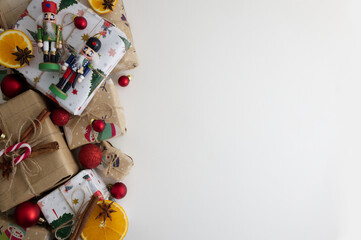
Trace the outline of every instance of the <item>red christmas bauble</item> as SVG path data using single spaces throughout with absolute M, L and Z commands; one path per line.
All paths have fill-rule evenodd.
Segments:
M 98 132 L 102 132 L 105 128 L 105 124 L 106 125 L 104 120 L 96 120 L 92 122 L 92 126 L 94 130 L 94 131 Z
M 27 228 L 32 226 L 36 224 L 40 217 L 40 209 L 38 205 L 34 203 L 30 202 L 24 202 L 17 206 L 15 212 L 15 220 L 18 225 L 24 228 Z
M 75 16 L 74 22 L 74 26 L 75 24 L 76 28 L 82 30 L 86 28 L 87 26 L 87 22 L 86 18 L 85 18 L 82 16 L 77 16 L 76 18 Z
M 66 125 L 69 120 L 70 116 L 70 115 L 67 111 L 62 108 L 58 108 L 51 112 L 51 118 L 53 123 L 58 126 L 62 126 Z
M 112 197 L 116 198 L 117 199 L 122 199 L 127 193 L 127 188 L 125 184 L 121 182 L 118 182 L 114 184 L 111 188 L 111 193 Z
M 100 147 L 95 144 L 88 144 L 84 146 L 83 146 L 80 151 L 79 154 L 79 160 L 80 162 L 85 168 L 90 169 L 97 167 L 101 162 L 102 160 L 103 155 L 101 150 Z
M 130 81 L 131 81 L 131 76 L 129 75 L 126 76 L 124 75 L 120 77 L 119 76 L 118 83 L 120 86 L 124 87 L 128 86 Z
M 24 79 L 20 76 L 16 74 L 10 74 L 6 76 L 5 76 L 2 81 L 1 84 L 1 90 L 4 95 L 9 98 L 12 98 L 18 95 L 26 90 L 26 85 Z

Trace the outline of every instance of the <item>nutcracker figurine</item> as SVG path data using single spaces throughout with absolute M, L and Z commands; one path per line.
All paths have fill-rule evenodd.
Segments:
M 66 93 L 71 87 L 74 89 L 77 82 L 81 82 L 89 72 L 92 67 L 91 63 L 94 57 L 97 57 L 97 53 L 101 47 L 101 42 L 98 38 L 94 37 L 90 37 L 85 44 L 80 52 L 78 53 L 72 51 L 71 54 L 62 67 L 65 72 L 63 76 L 56 85 L 52 84 L 49 88 L 55 95 L 64 100 L 68 97 Z
M 44 55 L 44 60 L 43 58 L 44 63 L 39 63 L 39 69 L 43 71 L 59 71 L 58 58 L 59 54 L 57 53 L 57 49 L 62 49 L 62 27 L 56 24 L 57 12 L 57 5 L 55 2 L 44 0 L 42 3 L 42 9 L 43 13 L 42 20 L 42 25 L 38 25 L 37 29 L 38 47 L 42 48 Z

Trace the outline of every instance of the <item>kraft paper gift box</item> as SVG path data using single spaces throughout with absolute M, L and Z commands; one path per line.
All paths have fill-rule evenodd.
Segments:
M 135 49 L 134 42 L 131 31 L 129 22 L 126 14 L 124 5 L 122 0 L 118 0 L 116 5 L 111 12 L 106 14 L 102 14 L 102 18 L 103 17 L 111 22 L 117 26 L 120 30 L 124 32 L 130 41 L 131 45 L 129 49 L 114 69 L 112 73 L 116 73 L 122 71 L 132 69 L 139 65 L 138 60 L 137 54 Z M 86 6 L 90 7 L 90 6 L 87 0 L 78 0 Z
M 92 170 L 83 170 L 67 182 L 37 202 L 47 221 L 53 229 L 59 228 L 61 226 L 65 226 L 54 233 L 61 239 L 66 239 L 71 232 L 72 227 L 67 225 L 66 223 L 75 219 L 77 214 L 80 214 L 83 208 L 89 201 L 92 195 L 100 196 L 100 200 L 109 198 L 110 194 L 106 186 L 99 176 Z M 76 223 L 74 220 L 74 226 Z
M 106 141 L 101 141 L 100 147 L 103 153 L 103 159 L 101 163 L 95 170 L 103 180 L 107 183 L 112 183 L 120 181 L 127 175 L 129 174 L 131 168 L 133 167 L 134 163 L 132 158 L 126 154 L 122 153 L 119 149 L 115 148 L 110 142 Z
M 49 116 L 36 130 L 34 136 L 27 141 L 33 148 L 32 141 L 36 146 L 56 141 L 60 148 L 53 152 L 41 154 L 35 157 L 30 157 L 17 164 L 10 175 L 8 179 L 4 178 L 0 169 L 0 210 L 5 211 L 50 189 L 66 181 L 78 171 L 78 166 L 71 153 L 59 128 L 53 124 Z M 31 120 L 35 120 L 46 106 L 44 99 L 38 94 L 31 90 L 29 90 L 0 105 L 0 128 L 7 137 L 5 140 L 9 142 L 9 146 L 18 142 L 18 136 L 28 128 L 31 124 Z M 5 149 L 4 142 L 0 142 L 0 149 Z
M 37 225 L 33 226 L 29 228 L 25 229 L 21 227 L 16 224 L 14 219 L 6 215 L 0 215 L 0 239 L 3 240 L 50 240 L 52 236 L 51 232 L 45 228 Z
M 90 103 L 81 116 L 71 116 L 69 122 L 64 127 L 64 132 L 70 149 L 74 149 L 92 142 L 99 142 L 117 136 L 123 135 L 126 131 L 125 117 L 124 116 L 123 109 L 120 105 L 119 97 L 118 96 L 115 85 L 111 79 L 108 79 L 103 82 Z M 91 122 L 92 119 L 103 119 L 106 124 L 105 130 L 100 133 L 96 132 L 92 129 Z
M 63 24 L 62 33 L 64 56 L 61 52 L 60 62 L 66 61 L 70 55 L 70 51 L 78 53 L 83 47 L 89 37 L 98 36 L 102 44 L 100 49 L 94 58 L 99 58 L 99 61 L 92 62 L 90 71 L 81 82 L 77 81 L 75 88 L 70 87 L 66 95 L 58 91 L 54 87 L 65 72 L 42 72 L 39 68 L 39 63 L 43 63 L 43 54 L 40 48 L 37 47 L 37 26 L 43 16 L 42 11 L 42 4 L 43 0 L 33 0 L 28 6 L 26 11 L 16 23 L 14 28 L 23 32 L 27 35 L 34 45 L 34 53 L 35 57 L 31 59 L 30 65 L 18 69 L 19 72 L 24 75 L 30 85 L 31 85 L 56 102 L 69 112 L 75 115 L 80 115 L 86 107 L 94 95 L 95 91 L 118 63 L 131 45 L 130 41 L 124 33 L 110 22 L 102 18 L 90 9 L 81 4 L 76 1 L 52 0 L 58 5 L 57 24 Z M 87 19 L 87 27 L 83 30 L 77 29 L 72 21 L 73 15 L 82 16 Z

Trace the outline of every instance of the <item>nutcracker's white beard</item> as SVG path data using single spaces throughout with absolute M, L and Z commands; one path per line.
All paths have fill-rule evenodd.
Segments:
M 84 60 L 85 58 L 85 56 L 81 54 L 78 54 L 76 58 L 74 63 L 73 68 L 77 70 L 81 68 Z
M 50 37 L 55 38 L 56 38 L 56 34 L 55 30 L 52 26 L 52 23 L 50 22 L 46 22 L 45 25 L 45 31 Z

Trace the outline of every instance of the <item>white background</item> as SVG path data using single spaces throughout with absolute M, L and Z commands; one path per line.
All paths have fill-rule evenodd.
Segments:
M 127 240 L 169 240 L 198 239 L 217 240 L 221 239 L 264 240 L 349 240 L 361 238 L 361 93 L 361 2 L 356 0 L 228 0 L 224 1 L 204 0 L 125 0 L 124 4 L 131 24 L 140 63 L 140 67 L 128 73 L 134 74 L 134 81 L 126 88 L 118 88 L 122 104 L 126 110 L 128 134 L 112 142 L 134 158 L 136 164 L 124 182 L 128 185 L 128 195 L 122 201 L 130 222 Z

